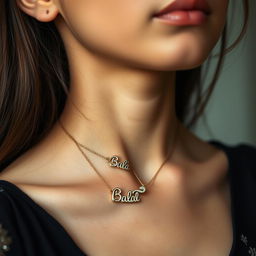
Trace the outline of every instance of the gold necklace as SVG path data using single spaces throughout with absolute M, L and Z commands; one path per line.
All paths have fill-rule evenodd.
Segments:
M 90 149 L 82 144 L 77 142 L 78 144 L 79 145 L 84 148 L 91 152 L 108 161 L 109 165 L 109 166 L 114 167 L 125 170 L 129 170 L 130 169 L 129 165 L 129 161 L 127 160 L 123 161 L 125 162 L 120 162 L 119 160 L 119 156 L 115 155 L 114 155 L 110 157 L 106 157 L 98 153 L 91 149 Z
M 176 121 L 176 126 L 173 145 L 172 150 L 170 150 L 165 159 L 161 165 L 156 172 L 156 173 L 153 177 L 147 184 L 143 184 L 142 182 L 135 172 L 132 170 L 133 173 L 141 185 L 138 190 L 129 190 L 126 196 L 122 194 L 122 189 L 118 187 L 112 188 L 105 179 L 94 166 L 92 163 L 80 147 L 83 144 L 78 143 L 72 135 L 68 132 L 59 119 L 56 121 L 58 121 L 60 125 L 63 130 L 72 140 L 75 143 L 79 150 L 94 170 L 104 182 L 110 190 L 111 194 L 111 198 L 113 202 L 130 203 L 140 202 L 141 201 L 140 194 L 145 193 L 146 191 L 146 187 L 148 188 L 147 189 L 152 185 L 157 175 L 160 171 L 162 167 L 165 163 L 172 155 L 174 151 L 176 144 L 178 135 L 179 127 L 179 123 L 180 122 Z M 97 155 L 100 155 L 94 151 Z

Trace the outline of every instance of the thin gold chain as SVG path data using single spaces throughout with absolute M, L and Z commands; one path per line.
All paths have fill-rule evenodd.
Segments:
M 98 153 L 91 149 L 90 149 L 82 144 L 78 142 L 77 141 L 78 145 L 79 145 L 84 148 L 93 153 L 99 156 L 100 157 L 104 158 L 105 160 L 110 161 L 110 158 L 108 157 L 106 157 Z M 71 98 L 70 100 L 71 104 L 75 107 L 78 112 L 86 119 L 87 119 L 83 112 L 81 111 L 80 110 L 72 100 Z M 73 136 L 72 138 L 74 139 Z M 63 129 L 63 126 L 62 127 Z
M 91 149 L 90 149 L 82 144 L 80 143 L 77 144 L 84 148 L 93 153 L 107 160 L 108 161 L 111 159 L 108 157 L 106 157 L 98 153 Z
M 179 128 L 179 123 L 177 119 L 176 124 L 177 122 L 176 126 L 173 145 L 172 150 L 169 150 L 169 152 L 166 158 L 159 168 L 158 169 L 156 173 L 153 177 L 147 184 L 143 184 L 143 183 L 134 171 L 132 170 L 133 173 L 142 186 L 144 186 L 148 188 L 151 186 L 156 178 L 162 167 L 166 162 L 172 155 L 176 146 Z M 76 140 L 66 129 L 63 125 L 59 119 L 57 120 L 64 131 L 73 141 L 75 143 L 79 150 L 85 158 L 89 163 L 94 170 L 102 179 L 106 185 L 107 185 L 111 192 L 112 192 L 112 188 L 111 187 L 106 180 L 94 166 L 92 163 L 80 147 L 81 144 L 78 142 Z M 98 154 L 97 152 L 93 151 L 94 153 Z M 90 151 L 92 150 L 90 149 L 89 149 Z M 104 156 L 103 157 L 106 159 Z M 101 154 L 100 156 L 102 156 Z

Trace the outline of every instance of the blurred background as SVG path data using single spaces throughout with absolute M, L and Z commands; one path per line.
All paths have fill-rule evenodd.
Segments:
M 243 40 L 230 52 L 226 56 L 222 71 L 219 79 L 207 106 L 204 115 L 201 117 L 192 131 L 204 140 L 212 139 L 221 141 L 228 144 L 249 143 L 256 145 L 256 0 L 250 0 L 250 14 L 248 30 Z M 227 33 L 228 47 L 236 39 L 240 32 L 243 24 L 243 8 L 242 1 L 234 0 L 230 0 Z M 213 58 L 211 64 L 209 73 L 206 78 L 206 82 L 205 86 L 209 85 L 216 66 L 217 58 Z M 219 42 L 212 51 L 217 53 L 219 46 Z

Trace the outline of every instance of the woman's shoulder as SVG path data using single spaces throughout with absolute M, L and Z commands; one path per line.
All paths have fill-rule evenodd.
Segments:
M 21 256 L 34 255 L 73 255 L 74 249 L 76 249 L 66 231 L 54 217 L 31 198 L 15 184 L 7 180 L 0 180 L 0 255 L 17 255 Z M 7 253 L 3 248 L 7 248 L 11 250 Z M 43 243 L 38 243 L 38 241 L 43 241 Z
M 230 177 L 233 187 L 236 198 L 240 198 L 244 201 L 247 198 L 252 201 L 256 202 L 256 146 L 251 143 L 244 143 L 230 144 L 219 141 L 213 140 L 209 142 L 215 145 L 223 150 L 226 154 L 228 161 L 228 173 Z M 256 217 L 256 205 L 254 206 L 255 212 Z
M 243 169 L 253 171 L 252 175 L 256 175 L 256 145 L 252 144 L 253 143 L 242 142 L 234 144 L 226 143 L 222 141 L 218 140 L 209 140 L 208 142 L 225 151 L 226 154 L 229 160 L 230 167 L 237 169 L 238 168 L 243 167 Z
M 232 209 L 233 224 L 235 235 L 236 246 L 241 254 L 242 255 L 247 255 L 256 253 L 256 221 L 255 223 L 256 214 L 256 146 L 251 143 L 243 143 L 230 144 L 215 140 L 211 140 L 210 143 L 223 150 L 224 150 L 228 158 L 229 164 L 229 168 L 228 172 L 230 180 L 230 186 Z

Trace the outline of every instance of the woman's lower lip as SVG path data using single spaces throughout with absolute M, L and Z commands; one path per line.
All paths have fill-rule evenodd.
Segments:
M 189 11 L 181 10 L 176 10 L 178 11 L 173 11 L 160 16 L 153 17 L 161 20 L 165 22 L 164 23 L 171 25 L 181 26 L 194 25 L 199 25 L 205 22 L 207 18 L 207 14 L 202 11 L 198 10 L 187 10 Z

